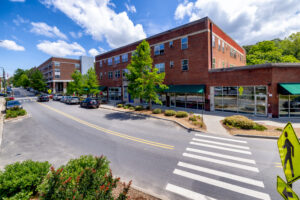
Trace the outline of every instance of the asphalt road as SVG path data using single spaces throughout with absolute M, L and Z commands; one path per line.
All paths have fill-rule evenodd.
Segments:
M 275 140 L 234 137 L 226 137 L 213 134 L 190 132 L 170 122 L 102 109 L 83 109 L 76 105 L 67 105 L 57 102 L 38 103 L 28 97 L 28 92 L 17 88 L 14 95 L 21 97 L 24 107 L 32 117 L 20 121 L 10 122 L 4 124 L 3 141 L 0 152 L 0 167 L 13 162 L 29 159 L 38 160 L 47 160 L 57 166 L 65 163 L 70 159 L 86 154 L 105 155 L 110 160 L 113 173 L 126 181 L 133 180 L 133 184 L 143 189 L 160 195 L 169 199 L 211 199 L 228 200 L 235 199 L 239 200 L 262 199 L 281 199 L 276 190 L 276 176 L 279 175 L 284 178 L 283 170 L 279 166 L 280 161 Z M 296 192 L 300 194 L 300 183 L 294 183 L 293 187 Z

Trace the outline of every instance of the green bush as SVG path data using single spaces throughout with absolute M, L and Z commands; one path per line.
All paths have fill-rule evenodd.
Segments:
M 262 125 L 258 124 L 244 116 L 239 115 L 235 115 L 233 116 L 227 117 L 223 120 L 223 124 L 227 125 L 228 126 L 242 129 L 251 130 L 249 129 L 255 130 L 257 130 L 262 131 L 268 129 Z
M 191 117 L 190 115 L 189 120 L 195 122 L 193 121 L 197 121 L 197 117 L 194 115 L 192 116 Z
M 42 181 L 45 175 L 48 173 L 50 165 L 48 162 L 36 162 L 29 160 L 22 162 L 18 162 L 6 166 L 3 172 L 0 172 L 0 199 L 8 198 L 15 199 L 29 199 L 28 196 L 35 195 L 37 192 L 37 187 Z
M 139 105 L 135 107 L 135 111 L 140 111 L 144 110 L 144 107 L 141 105 Z
M 135 110 L 135 107 L 129 107 L 129 110 Z
M 153 114 L 158 114 L 162 113 L 162 110 L 158 108 L 157 108 L 153 110 L 152 111 Z
M 9 101 L 10 101 L 12 100 L 8 97 L 5 98 L 6 102 Z
M 164 115 L 167 116 L 175 116 L 176 115 L 176 111 L 172 110 L 165 110 Z
M 198 126 L 202 128 L 203 126 L 203 122 L 201 121 L 192 121 L 193 125 Z
M 126 109 L 130 108 L 126 105 L 122 108 Z
M 18 112 L 18 116 L 23 116 L 27 114 L 27 113 L 24 109 L 20 109 Z
M 120 108 L 124 107 L 124 105 L 122 104 L 117 104 L 117 107 Z
M 6 117 L 6 119 L 11 118 L 15 118 L 19 116 L 23 116 L 27 114 L 27 112 L 23 109 L 21 109 L 17 107 L 10 109 L 6 111 L 5 119 Z
M 105 157 L 82 156 L 78 159 L 70 160 L 65 167 L 64 165 L 56 171 L 52 166 L 50 173 L 46 177 L 43 182 L 39 187 L 40 200 L 52 199 L 54 200 L 67 199 L 82 199 L 105 200 L 103 199 L 113 200 L 112 191 L 117 185 L 119 178 L 114 178 L 109 168 L 109 163 Z M 122 190 L 117 199 L 123 200 L 127 199 L 127 195 L 131 182 Z
M 184 118 L 188 116 L 188 113 L 184 111 L 179 111 L 176 113 L 176 117 L 179 118 Z

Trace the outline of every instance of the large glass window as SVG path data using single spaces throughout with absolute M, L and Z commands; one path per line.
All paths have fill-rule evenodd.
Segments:
M 188 47 L 188 39 L 189 38 L 185 37 L 181 39 L 181 49 L 187 49 Z
M 300 95 L 280 95 L 279 102 L 279 113 L 280 117 L 300 117 Z
M 185 94 L 176 94 L 176 107 L 185 107 L 186 98 Z
M 226 111 L 237 111 L 237 87 L 223 87 L 223 110 Z
M 159 64 L 155 64 L 155 66 L 158 70 L 158 74 L 159 73 L 165 72 L 165 63 L 157 63 Z
M 119 87 L 110 87 L 108 91 L 109 93 L 109 99 L 112 100 L 121 100 L 121 88 Z
M 175 99 L 176 95 L 173 93 L 171 93 L 170 96 L 170 105 L 171 107 L 175 107 L 176 103 L 175 104 Z
M 154 55 L 160 55 L 164 54 L 164 44 L 161 44 L 154 46 Z

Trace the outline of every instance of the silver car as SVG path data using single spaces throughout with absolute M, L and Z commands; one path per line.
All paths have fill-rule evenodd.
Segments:
M 79 104 L 80 102 L 80 101 L 79 97 L 74 97 L 76 96 L 72 97 L 67 97 L 66 102 L 68 104 Z

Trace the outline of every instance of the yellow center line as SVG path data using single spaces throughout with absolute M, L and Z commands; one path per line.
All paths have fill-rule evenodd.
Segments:
M 68 118 L 90 127 L 101 131 L 106 133 L 120 137 L 126 139 L 154 146 L 167 149 L 174 149 L 174 146 L 156 142 L 151 141 L 140 138 L 135 137 L 121 133 L 120 133 L 110 130 L 104 128 L 94 124 L 88 122 L 75 117 L 63 112 L 56 109 L 50 106 L 40 103 L 39 104 L 62 115 Z

